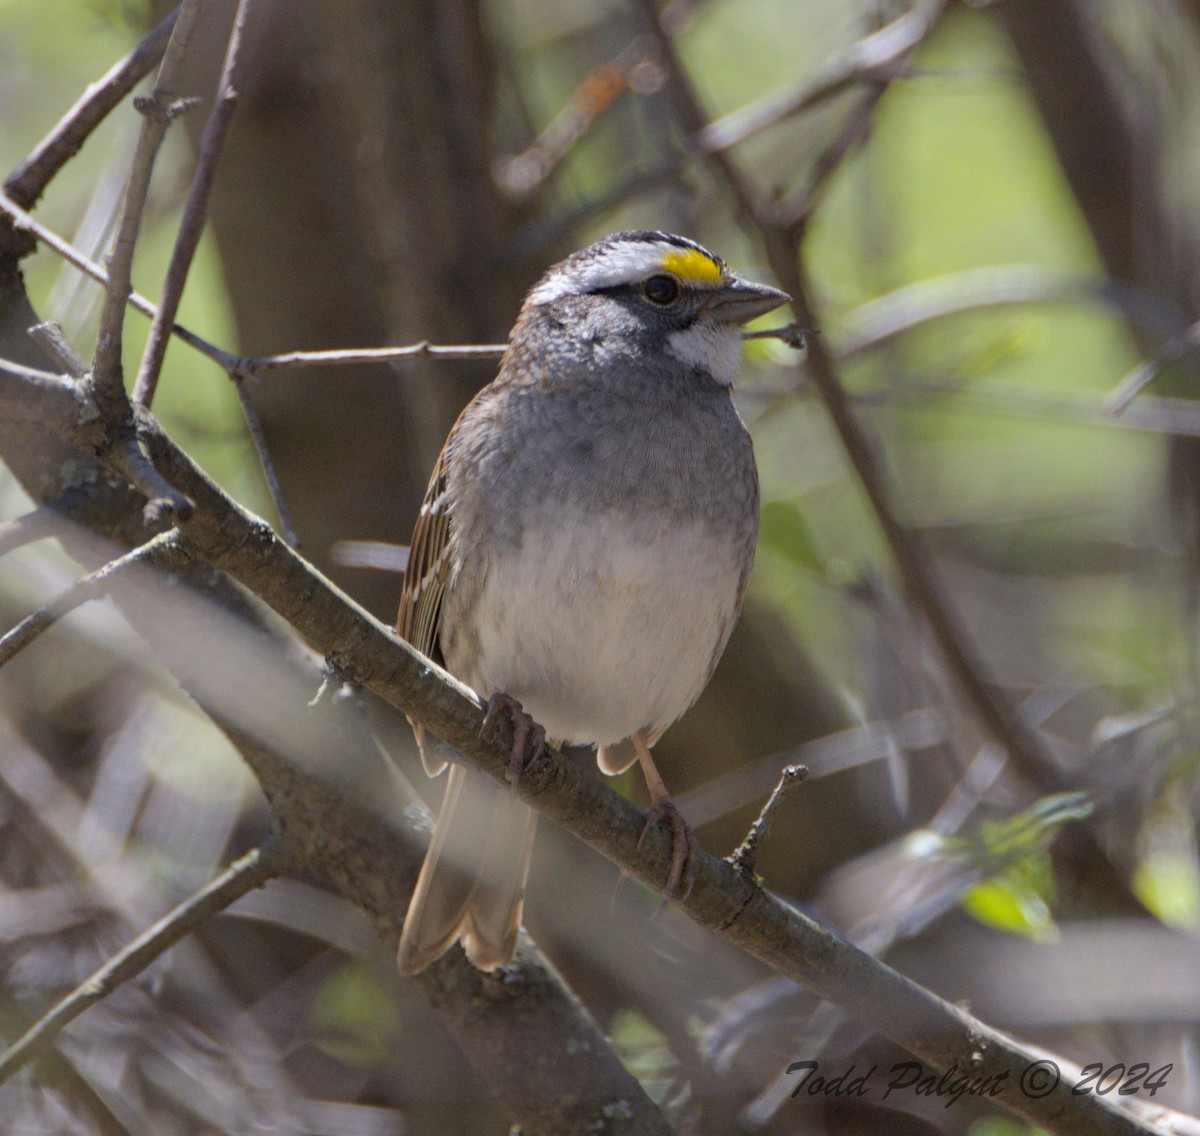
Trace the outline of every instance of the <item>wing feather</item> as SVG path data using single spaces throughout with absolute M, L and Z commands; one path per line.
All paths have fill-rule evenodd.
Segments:
M 441 665 L 444 661 L 440 650 L 439 637 L 442 602 L 450 570 L 450 510 L 447 489 L 447 448 L 442 451 L 435 466 L 416 522 L 403 584 L 396 628 L 399 634 L 416 649 Z M 410 719 L 426 771 L 431 777 L 439 774 L 446 766 L 446 760 L 437 757 L 427 745 L 424 728 Z

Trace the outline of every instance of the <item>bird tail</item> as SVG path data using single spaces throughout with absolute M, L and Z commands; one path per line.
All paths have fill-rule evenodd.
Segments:
M 515 949 L 536 824 L 536 813 L 505 788 L 478 772 L 456 763 L 450 769 L 445 797 L 402 929 L 397 960 L 402 974 L 417 974 L 447 950 L 456 939 L 461 940 L 470 963 L 482 970 L 492 970 L 510 961 Z

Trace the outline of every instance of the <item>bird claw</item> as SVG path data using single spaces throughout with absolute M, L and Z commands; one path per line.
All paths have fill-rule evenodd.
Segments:
M 497 715 L 502 713 L 509 718 L 513 732 L 513 743 L 506 769 L 506 779 L 514 788 L 524 770 L 544 754 L 546 747 L 545 731 L 523 708 L 520 702 L 503 692 L 497 692 L 489 698 L 479 732 L 481 736 L 486 733 Z M 532 751 L 526 759 L 526 745 L 532 738 Z
M 699 844 L 692 830 L 670 798 L 653 803 L 646 815 L 646 820 L 638 842 L 639 850 L 647 833 L 654 827 L 661 824 L 668 829 L 672 840 L 672 851 L 671 866 L 664 893 L 668 901 L 685 901 L 690 894 L 699 870 Z

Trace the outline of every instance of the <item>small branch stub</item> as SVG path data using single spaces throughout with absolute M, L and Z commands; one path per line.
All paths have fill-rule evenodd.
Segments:
M 762 842 L 770 832 L 770 817 L 781 803 L 788 792 L 806 778 L 809 772 L 806 766 L 792 765 L 782 769 L 779 781 L 741 844 L 728 858 L 728 862 L 739 871 L 752 878 L 756 873 L 757 857 Z

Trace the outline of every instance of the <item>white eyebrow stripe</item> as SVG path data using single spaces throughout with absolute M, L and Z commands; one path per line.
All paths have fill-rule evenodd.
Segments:
M 663 269 L 664 259 L 669 255 L 690 250 L 666 241 L 629 243 L 619 245 L 573 269 L 555 276 L 539 284 L 530 294 L 528 302 L 534 305 L 545 304 L 569 295 L 585 293 L 641 280 Z

